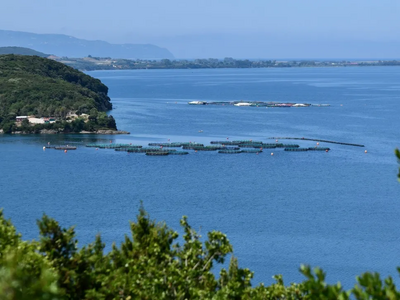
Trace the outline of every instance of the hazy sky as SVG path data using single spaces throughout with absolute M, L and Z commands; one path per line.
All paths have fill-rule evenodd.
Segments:
M 400 0 L 200 0 L 116 0 L 112 1 L 98 0 L 1 0 L 0 19 L 0 29 L 44 33 L 61 33 L 87 39 L 99 39 L 115 43 L 149 43 L 168 48 L 178 58 L 216 57 L 255 58 L 400 58 Z

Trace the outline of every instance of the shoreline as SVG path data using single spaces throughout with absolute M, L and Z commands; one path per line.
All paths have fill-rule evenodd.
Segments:
M 113 135 L 130 134 L 130 132 L 121 130 L 100 130 L 91 132 L 91 131 L 71 132 L 65 133 L 67 132 L 59 132 L 55 130 L 50 130 L 42 129 L 44 130 L 40 130 L 40 132 L 36 133 L 20 131 L 16 131 L 9 134 L 12 135 L 19 135 L 40 134 L 83 134 L 104 135 Z M 2 130 L 4 129 L 0 129 L 0 134 L 7 134 Z

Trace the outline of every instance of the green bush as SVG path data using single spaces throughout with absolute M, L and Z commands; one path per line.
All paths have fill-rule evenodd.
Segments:
M 365 273 L 358 277 L 356 285 L 346 292 L 340 284 L 326 284 L 325 273 L 319 268 L 312 269 L 308 266 L 301 266 L 300 271 L 305 277 L 304 281 L 298 284 L 285 285 L 281 275 L 274 276 L 276 283 L 269 286 L 261 284 L 254 287 L 250 284 L 254 273 L 247 269 L 240 268 L 237 258 L 233 256 L 233 248 L 225 234 L 217 231 L 208 232 L 206 241 L 202 242 L 201 236 L 191 228 L 186 217 L 182 218 L 181 223 L 183 234 L 182 244 L 177 243 L 178 233 L 169 228 L 165 223 L 157 223 L 149 217 L 145 210 L 141 207 L 135 222 L 130 223 L 131 232 L 119 246 L 113 243 L 111 251 L 105 254 L 101 237 L 97 236 L 94 242 L 79 249 L 74 228 L 62 228 L 57 221 L 45 215 L 38 222 L 40 237 L 39 241 L 23 241 L 10 221 L 6 219 L 0 209 L 0 299 L 10 300 L 59 299 L 212 299 L 256 299 L 297 300 L 301 299 L 316 300 L 345 300 L 349 299 L 366 300 L 391 300 L 400 299 L 400 294 L 391 277 L 382 279 L 378 273 Z M 212 270 L 215 265 L 224 263 L 229 254 L 231 257 L 228 269 L 222 268 L 218 278 Z M 396 149 L 396 155 L 400 160 L 400 153 Z

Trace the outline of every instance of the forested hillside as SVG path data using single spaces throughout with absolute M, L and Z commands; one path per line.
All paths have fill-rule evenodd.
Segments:
M 94 119 L 99 115 L 98 112 L 104 112 L 111 109 L 112 105 L 108 96 L 108 88 L 101 81 L 63 64 L 47 59 L 34 56 L 10 55 L 0 55 L 0 128 L 4 128 L 5 125 L 15 121 L 15 117 L 21 115 L 33 115 L 37 117 L 55 117 L 60 120 L 64 120 L 69 112 L 73 112 L 79 115 L 83 113 L 94 115 Z
M 49 55 L 29 48 L 21 47 L 0 47 L 0 55 L 10 54 L 23 55 L 33 55 L 41 57 L 48 57 Z

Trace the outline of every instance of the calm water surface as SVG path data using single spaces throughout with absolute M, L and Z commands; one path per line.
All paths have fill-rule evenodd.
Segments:
M 186 214 L 192 226 L 204 235 L 211 230 L 220 230 L 228 235 L 240 264 L 255 272 L 254 282 L 271 283 L 273 274 L 283 274 L 286 283 L 303 280 L 297 268 L 304 262 L 327 270 L 329 282 L 341 281 L 347 288 L 354 284 L 355 276 L 365 271 L 376 271 L 397 277 L 395 266 L 400 266 L 400 184 L 396 181 L 397 163 L 392 150 L 399 146 L 400 68 L 394 67 L 354 68 L 179 70 L 102 71 L 89 73 L 108 85 L 114 108 L 110 113 L 116 118 L 119 129 L 131 131 L 131 135 L 115 136 L 72 135 L 0 136 L 0 206 L 28 240 L 39 235 L 34 223 L 44 212 L 60 221 L 63 226 L 75 225 L 81 244 L 91 242 L 99 231 L 109 247 L 113 241 L 118 243 L 129 230 L 128 221 L 134 219 L 141 199 L 152 217 L 179 231 L 179 219 Z M 153 157 L 83 147 L 87 142 L 109 142 L 143 144 L 156 141 L 193 141 L 207 143 L 212 140 L 247 139 L 266 141 L 273 136 L 307 137 L 363 144 L 365 148 L 319 143 L 332 149 L 329 153 L 321 152 L 288 153 L 278 149 L 260 154 L 224 155 L 212 152 L 192 153 L 186 156 Z M 287 108 L 264 108 L 221 106 L 190 106 L 186 103 L 193 100 L 216 101 L 247 100 L 320 103 L 330 103 L 331 107 Z M 76 144 L 79 150 L 66 153 L 41 149 L 49 141 L 53 144 Z M 315 146 L 315 142 L 300 141 L 301 146 Z

